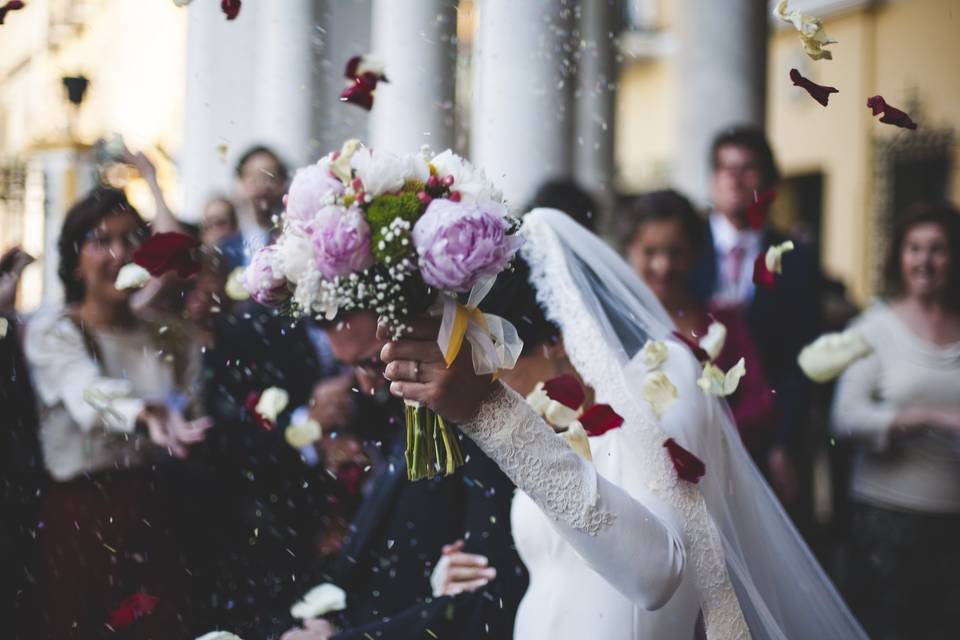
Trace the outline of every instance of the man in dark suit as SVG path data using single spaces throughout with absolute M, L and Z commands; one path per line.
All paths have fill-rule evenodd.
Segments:
M 709 242 L 704 260 L 696 272 L 695 283 L 700 294 L 714 305 L 739 307 L 744 313 L 761 356 L 765 371 L 776 394 L 778 425 L 763 464 L 772 485 L 787 507 L 805 502 L 805 482 L 798 480 L 798 464 L 802 480 L 809 475 L 803 470 L 810 465 L 804 450 L 811 398 L 811 386 L 795 362 L 800 349 L 820 333 L 822 277 L 815 248 L 793 239 L 796 249 L 784 255 L 781 273 L 772 289 L 753 284 L 754 261 L 769 248 L 790 239 L 765 224 L 761 229 L 751 229 L 747 214 L 748 207 L 774 187 L 779 177 L 773 153 L 762 132 L 749 128 L 733 128 L 721 132 L 715 139 L 711 149 L 712 179 L 712 209 L 709 214 Z
M 385 466 L 356 515 L 341 552 L 325 579 L 342 587 L 347 593 L 347 611 L 331 619 L 340 630 L 332 637 L 338 640 L 359 640 L 372 637 L 399 640 L 430 637 L 455 638 L 511 638 L 514 614 L 527 584 L 526 572 L 514 549 L 509 518 L 513 486 L 496 465 L 466 438 L 460 440 L 467 463 L 451 477 L 411 482 L 405 476 L 403 406 L 394 398 L 389 399 L 395 418 L 384 422 L 380 430 Z M 353 313 L 329 328 L 330 343 L 337 358 L 356 370 L 358 391 L 369 396 L 384 392 L 386 385 L 379 353 L 383 343 L 376 339 L 376 318 L 370 313 Z M 466 552 L 485 556 L 490 566 L 497 567 L 497 577 L 480 589 L 452 597 L 431 598 L 430 576 L 444 546 L 464 538 Z M 327 633 L 292 629 L 284 638 L 327 638 Z

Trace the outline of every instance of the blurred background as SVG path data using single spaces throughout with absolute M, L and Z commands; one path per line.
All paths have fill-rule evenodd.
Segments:
M 706 204 L 709 139 L 722 127 L 735 123 L 765 124 L 785 178 L 773 213 L 775 224 L 818 245 L 823 268 L 860 304 L 870 298 L 895 213 L 917 198 L 960 198 L 956 132 L 960 122 L 960 74 L 949 71 L 946 61 L 960 59 L 956 0 L 798 0 L 790 6 L 823 18 L 828 35 L 839 41 L 832 61 L 813 62 L 803 54 L 792 28 L 771 18 L 772 2 L 746 0 L 706 3 L 689 0 L 598 0 L 586 3 L 323 0 L 246 1 L 237 20 L 227 22 L 214 0 L 198 0 L 181 9 L 171 0 L 32 0 L 0 29 L 0 251 L 17 244 L 39 259 L 23 277 L 18 305 L 26 311 L 60 296 L 50 255 L 65 208 L 106 170 L 148 216 L 153 206 L 148 187 L 136 173 L 114 167 L 94 143 L 117 134 L 152 160 L 169 204 L 184 221 L 196 221 L 205 198 L 229 187 L 237 154 L 255 141 L 273 145 L 294 166 L 312 161 L 350 136 L 405 152 L 426 142 L 438 150 L 449 146 L 484 165 L 519 210 L 546 177 L 571 175 L 609 206 L 629 194 L 673 183 Z M 381 85 L 372 114 L 338 102 L 345 60 L 370 50 L 384 57 L 389 84 Z M 921 123 L 916 133 L 877 125 L 863 103 L 877 92 Z M 787 80 L 792 66 L 812 80 L 841 88 L 825 110 Z

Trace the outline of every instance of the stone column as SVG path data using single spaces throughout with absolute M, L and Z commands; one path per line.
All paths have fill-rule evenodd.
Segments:
M 618 30 L 617 10 L 618 4 L 615 0 L 593 0 L 582 3 L 579 24 L 580 41 L 577 83 L 575 93 L 576 124 L 574 146 L 574 176 L 582 187 L 586 188 L 605 205 L 609 205 L 613 198 L 614 160 L 614 111 L 617 67 L 614 38 Z
M 374 0 L 372 22 L 372 51 L 386 62 L 385 72 L 389 82 L 379 85 L 376 91 L 375 105 L 371 113 L 370 146 L 400 154 L 414 152 L 425 143 L 438 152 L 453 146 L 454 139 L 454 76 L 456 57 L 456 4 L 447 0 Z
M 709 146 L 714 136 L 723 128 L 737 124 L 764 126 L 767 47 L 768 37 L 768 3 L 761 0 L 729 0 L 722 2 L 702 2 L 698 0 L 677 0 L 675 9 L 676 29 L 680 44 L 676 59 L 677 106 L 678 110 L 674 178 L 677 185 L 701 204 L 706 204 L 709 196 Z
M 572 173 L 572 74 L 574 63 L 571 41 L 572 3 L 558 0 L 484 0 L 477 3 L 478 18 L 474 55 L 473 99 L 471 111 L 471 157 L 504 192 L 512 209 L 518 212 L 525 206 L 541 182 L 551 177 L 568 176 Z

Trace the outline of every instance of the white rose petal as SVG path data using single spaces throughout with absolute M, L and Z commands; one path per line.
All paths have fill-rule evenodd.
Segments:
M 579 421 L 573 421 L 566 430 L 560 434 L 563 438 L 576 453 L 586 460 L 592 460 L 592 455 L 590 449 L 588 435 Z
M 228 298 L 237 301 L 241 301 L 249 299 L 250 295 L 243 283 L 244 267 L 237 267 L 228 276 L 225 287 L 225 292 Z
M 579 411 L 568 407 L 560 402 L 554 400 L 550 400 L 543 415 L 548 422 L 558 427 L 563 428 L 568 427 L 579 417 Z
M 272 421 L 276 421 L 278 415 L 282 412 L 289 402 L 289 394 L 283 389 L 276 387 L 269 387 L 262 392 L 255 408 L 256 413 L 268 420 Z
M 284 433 L 287 443 L 295 449 L 299 449 L 312 444 L 320 440 L 322 436 L 322 427 L 316 420 L 308 419 L 291 425 L 286 428 Z
M 642 383 L 641 388 L 641 395 L 650 405 L 655 416 L 659 418 L 673 405 L 678 396 L 678 391 L 666 374 L 661 371 L 655 371 L 647 374 Z
M 293 617 L 299 619 L 305 619 L 319 617 L 333 611 L 339 611 L 346 608 L 346 594 L 342 589 L 331 583 L 324 583 L 314 588 L 304 596 L 302 600 L 292 606 L 290 612 Z
M 0 339 L 5 338 L 7 334 L 9 326 L 9 322 L 6 318 L 0 317 Z
M 195 639 L 196 640 L 242 640 L 240 637 L 232 633 L 223 631 L 211 631 Z
M 120 290 L 141 288 L 148 282 L 151 277 L 150 273 L 146 269 L 139 265 L 131 262 L 123 266 L 119 271 L 114 285 L 116 289 Z
M 707 394 L 718 396 L 727 396 L 735 392 L 741 379 L 746 374 L 745 361 L 742 357 L 730 370 L 725 373 L 718 367 L 712 363 L 707 363 L 704 367 L 701 375 L 697 382 L 698 386 Z
M 857 329 L 852 328 L 842 332 L 823 335 L 802 350 L 798 357 L 798 364 L 806 375 L 812 380 L 819 383 L 827 382 L 837 377 L 848 367 L 856 361 L 870 354 L 873 350 Z
M 539 416 L 543 416 L 550 402 L 550 399 L 545 390 L 543 382 L 538 382 L 534 389 L 527 395 L 526 400 Z
M 782 256 L 795 248 L 793 242 L 788 240 L 778 245 L 769 247 L 765 255 L 765 264 L 768 270 L 772 273 L 782 273 Z
M 193 0 L 173 0 L 173 3 L 178 7 L 183 7 L 189 5 Z M 204 636 L 203 639 L 197 639 L 200 640 L 214 640 Z M 220 640 L 225 640 L 224 638 Z M 211 634 L 206 634 L 209 635 Z
M 829 38 L 823 29 L 821 20 L 813 16 L 806 15 L 797 10 L 787 12 L 788 0 L 781 0 L 774 9 L 774 16 L 793 25 L 799 33 L 804 50 L 813 60 L 826 59 L 832 59 L 832 53 L 822 47 L 838 41 Z
M 658 368 L 666 361 L 668 354 L 668 347 L 663 341 L 655 340 L 647 340 L 641 352 L 642 361 L 649 372 Z
M 721 322 L 713 321 L 709 326 L 707 332 L 699 341 L 699 345 L 708 355 L 711 360 L 715 360 L 722 351 L 727 335 L 726 327 Z
M 361 142 L 357 139 L 348 139 L 343 145 L 339 154 L 336 159 L 331 161 L 329 165 L 331 173 L 346 185 L 349 185 L 352 179 L 352 158 L 354 154 L 361 146 Z

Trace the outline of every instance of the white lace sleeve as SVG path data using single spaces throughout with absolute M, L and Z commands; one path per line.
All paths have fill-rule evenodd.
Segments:
M 475 419 L 461 428 L 550 518 L 561 535 L 595 571 L 627 597 L 648 610 L 657 609 L 666 603 L 679 585 L 685 562 L 685 551 L 680 532 L 682 527 L 672 509 L 651 494 L 641 494 L 642 501 L 598 475 L 593 465 L 576 454 L 529 406 L 518 394 L 501 385 L 483 406 Z

